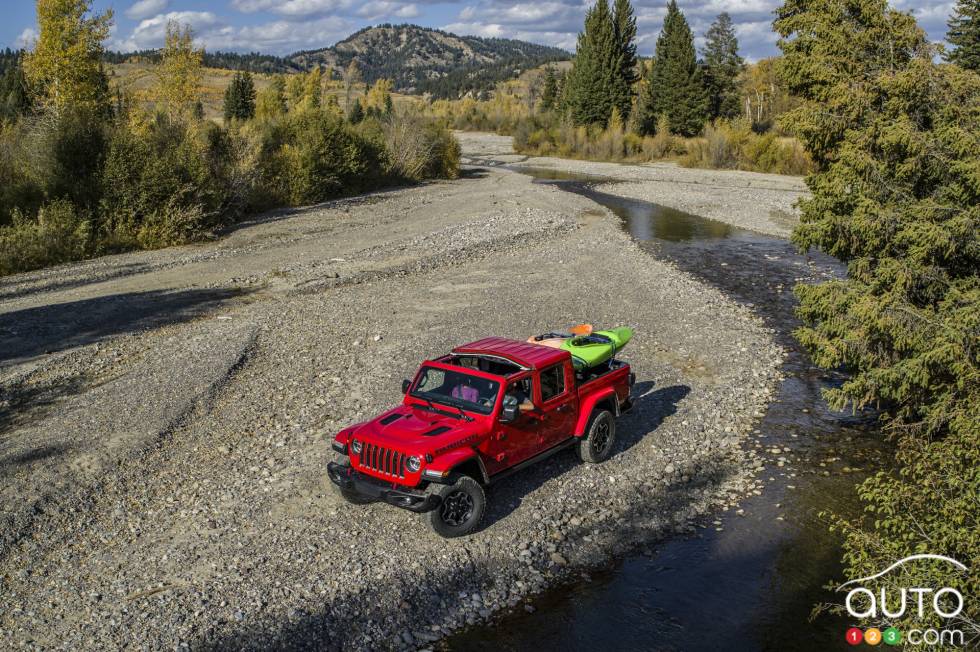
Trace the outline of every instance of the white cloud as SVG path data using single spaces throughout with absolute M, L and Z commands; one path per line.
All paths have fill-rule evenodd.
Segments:
M 349 35 L 357 27 L 343 17 L 331 16 L 298 22 L 281 20 L 252 25 L 236 26 L 210 12 L 185 11 L 162 14 L 141 21 L 126 38 L 112 40 L 109 45 L 111 49 L 123 51 L 160 48 L 163 44 L 167 24 L 172 21 L 191 26 L 194 31 L 195 43 L 209 50 L 253 51 L 286 54 L 299 50 L 326 47 Z
M 31 47 L 39 35 L 36 29 L 32 27 L 28 27 L 23 30 L 14 41 L 15 48 L 27 48 Z
M 346 11 L 355 6 L 352 0 L 232 0 L 231 5 L 241 12 L 250 13 L 258 11 L 266 11 L 288 16 L 306 16 Z
M 163 12 L 169 4 L 169 0 L 139 0 L 124 11 L 125 16 L 131 19 L 137 20 L 149 17 Z
M 418 17 L 420 13 L 417 5 L 413 3 L 407 4 L 401 2 L 386 0 L 378 0 L 364 3 L 356 12 L 357 16 L 373 21 L 388 17 L 407 18 L 413 18 Z

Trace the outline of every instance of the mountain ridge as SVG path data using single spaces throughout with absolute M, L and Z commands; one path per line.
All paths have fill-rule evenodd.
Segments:
M 572 54 L 558 48 L 518 40 L 457 35 L 437 29 L 408 24 L 392 24 L 387 23 L 361 29 L 330 47 L 296 52 L 284 58 L 299 68 L 309 70 L 316 64 L 342 74 L 352 60 L 356 61 L 365 81 L 370 83 L 380 78 L 391 79 L 396 90 L 408 93 L 429 93 L 437 97 L 449 97 L 491 90 L 497 82 L 515 77 L 522 71 L 549 62 L 571 59 Z

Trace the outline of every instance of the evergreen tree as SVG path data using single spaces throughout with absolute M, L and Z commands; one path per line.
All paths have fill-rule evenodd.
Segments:
M 959 0 L 948 23 L 949 30 L 945 39 L 956 48 L 948 54 L 948 60 L 964 68 L 980 72 L 980 0 Z
M 0 119 L 13 119 L 27 113 L 32 105 L 22 64 L 22 59 L 19 55 L 15 62 L 7 67 L 0 78 Z
M 646 87 L 646 95 L 641 102 L 641 128 L 647 133 L 653 133 L 656 127 L 658 115 L 665 115 L 673 133 L 688 136 L 696 135 L 701 131 L 708 116 L 707 95 L 704 88 L 703 77 L 697 61 L 692 34 L 687 22 L 674 0 L 670 0 L 662 31 L 658 38 L 653 63 L 649 70 Z
M 249 120 L 255 116 L 256 106 L 256 93 L 251 74 L 247 71 L 235 73 L 231 83 L 226 90 L 224 98 L 224 117 L 227 122 L 233 119 L 242 120 Z
M 359 98 L 355 98 L 353 101 L 348 117 L 349 122 L 352 124 L 357 124 L 364 120 L 365 114 Z
M 708 112 L 710 118 L 735 118 L 741 114 L 741 105 L 739 87 L 739 78 L 745 66 L 744 61 L 738 53 L 738 43 L 730 16 L 726 13 L 721 13 L 705 34 L 706 42 L 703 54 L 706 87 L 708 95 Z
M 821 367 L 847 370 L 851 377 L 825 394 L 834 408 L 872 408 L 896 444 L 894 460 L 860 486 L 866 519 L 841 519 L 847 577 L 864 577 L 916 552 L 937 552 L 959 560 L 980 560 L 980 265 L 980 89 L 975 72 L 934 62 L 935 51 L 911 15 L 890 9 L 886 0 L 853 0 L 846 3 L 786 0 L 774 23 L 783 53 L 778 69 L 789 91 L 804 101 L 781 119 L 801 140 L 821 168 L 806 180 L 811 194 L 800 201 L 801 219 L 792 239 L 802 252 L 814 246 L 847 262 L 847 278 L 796 287 L 803 326 L 796 335 Z M 946 620 L 934 614 L 907 613 L 888 619 L 888 625 L 961 629 L 967 642 L 980 636 L 980 572 L 961 573 L 948 564 L 916 564 L 878 579 L 873 587 L 892 594 L 908 586 L 951 587 L 967 597 L 961 615 Z
M 558 95 L 558 85 L 557 76 L 553 67 L 549 65 L 546 67 L 542 93 L 539 106 L 542 111 L 552 111 L 556 106 Z
M 616 73 L 613 79 L 612 92 L 612 101 L 624 121 L 629 119 L 633 107 L 634 87 L 638 80 L 637 69 L 637 53 L 635 40 L 637 32 L 636 21 L 631 3 L 627 0 L 615 0 L 614 9 L 614 41 L 617 51 L 617 58 Z
M 613 19 L 607 0 L 599 0 L 587 13 L 583 32 L 579 34 L 575 59 L 568 80 L 567 107 L 574 122 L 581 125 L 597 124 L 605 127 L 613 107 L 613 88 L 619 62 Z

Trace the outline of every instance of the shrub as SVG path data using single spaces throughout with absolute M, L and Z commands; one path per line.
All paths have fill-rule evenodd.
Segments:
M 59 199 L 42 206 L 35 220 L 14 209 L 12 225 L 0 229 L 0 276 L 84 257 L 88 250 L 91 237 L 91 223 L 79 215 L 71 202 L 66 199 Z
M 393 117 L 382 124 L 391 173 L 401 179 L 417 181 L 438 176 L 455 177 L 458 173 L 459 162 L 461 154 L 458 143 L 444 127 L 424 123 L 418 119 L 406 117 Z

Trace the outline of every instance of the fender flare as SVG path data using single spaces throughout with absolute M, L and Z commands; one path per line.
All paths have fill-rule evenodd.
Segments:
M 462 465 L 471 462 L 475 460 L 480 470 L 482 478 L 476 478 L 485 484 L 489 482 L 489 477 L 480 455 L 474 449 L 466 447 L 457 449 L 440 456 L 425 468 L 441 472 L 450 472 Z
M 596 406 L 601 403 L 606 402 L 611 402 L 613 415 L 618 417 L 620 409 L 617 393 L 613 387 L 607 387 L 587 397 L 580 405 L 580 410 L 575 430 L 574 436 L 580 437 L 584 436 L 589 420 Z

